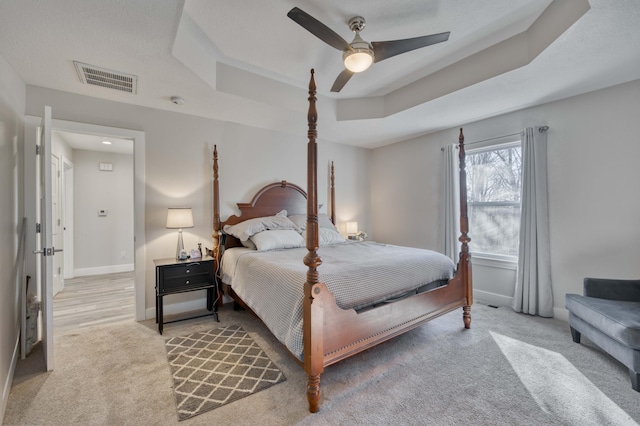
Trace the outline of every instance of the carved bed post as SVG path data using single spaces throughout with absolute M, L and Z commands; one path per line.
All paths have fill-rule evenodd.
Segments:
M 317 176 L 317 147 L 316 138 L 317 134 L 316 87 L 314 76 L 314 72 L 312 68 L 309 86 L 308 135 L 307 211 L 306 242 L 308 252 L 304 259 L 304 264 L 308 267 L 307 278 L 304 288 L 303 323 L 304 345 L 304 367 L 308 377 L 307 384 L 307 396 L 310 412 L 314 413 L 318 411 L 320 398 L 320 375 L 323 370 L 324 361 L 323 340 L 323 325 L 322 306 L 318 306 L 319 300 L 314 307 L 314 294 L 319 294 L 317 267 L 323 262 L 317 253 L 319 244 L 318 231 Z
M 213 236 L 213 247 L 214 255 L 217 256 L 219 244 L 220 218 L 219 193 L 218 166 L 218 162 L 217 145 L 214 145 L 213 160 Z
M 473 298 L 471 282 L 471 263 L 468 245 L 470 241 L 468 234 L 469 230 L 467 208 L 467 187 L 466 180 L 464 140 L 463 129 L 460 127 L 459 144 L 459 152 L 460 176 L 459 180 L 460 190 L 460 226 L 461 234 L 458 240 L 462 243 L 458 266 L 461 270 L 466 292 L 466 303 L 463 307 L 463 320 L 466 329 L 470 328 L 471 320 L 470 309 L 472 304 Z
M 335 185 L 334 164 L 332 160 L 331 164 L 330 175 L 330 200 L 331 204 L 330 217 L 331 220 L 334 225 L 336 224 L 335 207 Z

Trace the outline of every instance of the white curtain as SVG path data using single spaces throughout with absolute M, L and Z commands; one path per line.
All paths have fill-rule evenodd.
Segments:
M 553 317 L 553 301 L 551 281 L 548 203 L 547 182 L 547 140 L 546 127 L 542 131 L 537 127 L 525 129 L 522 134 L 522 206 L 520 227 L 518 265 L 517 277 L 513 302 L 513 309 L 518 312 L 547 317 Z
M 452 144 L 444 147 L 444 179 L 445 183 L 444 192 L 444 249 L 443 253 L 448 256 L 455 262 L 457 262 L 460 249 L 460 245 L 458 238 L 460 234 L 459 229 L 459 162 L 457 148 L 457 144 Z

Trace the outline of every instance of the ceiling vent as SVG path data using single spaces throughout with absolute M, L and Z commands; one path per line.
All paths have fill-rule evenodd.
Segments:
M 136 94 L 137 92 L 137 76 L 90 65 L 74 61 L 75 66 L 79 77 L 82 83 L 93 85 L 126 92 Z

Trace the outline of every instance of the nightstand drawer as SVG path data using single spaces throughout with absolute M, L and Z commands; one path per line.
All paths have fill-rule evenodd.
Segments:
M 186 290 L 193 288 L 209 285 L 213 285 L 213 280 L 210 273 L 195 273 L 191 272 L 184 275 L 176 276 L 169 278 L 165 275 L 165 277 L 161 284 L 160 292 L 163 293 Z
M 175 265 L 164 267 L 162 269 L 163 278 L 166 280 L 177 277 L 182 277 L 201 274 L 209 274 L 212 267 L 211 262 L 194 262 L 186 264 Z

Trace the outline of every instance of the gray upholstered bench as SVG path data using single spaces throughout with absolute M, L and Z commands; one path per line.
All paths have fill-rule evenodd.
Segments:
M 582 334 L 612 356 L 629 368 L 633 390 L 640 391 L 640 280 L 623 280 L 584 278 L 584 296 L 573 294 L 565 294 L 565 305 L 569 312 L 569 323 L 573 341 L 579 343 Z

